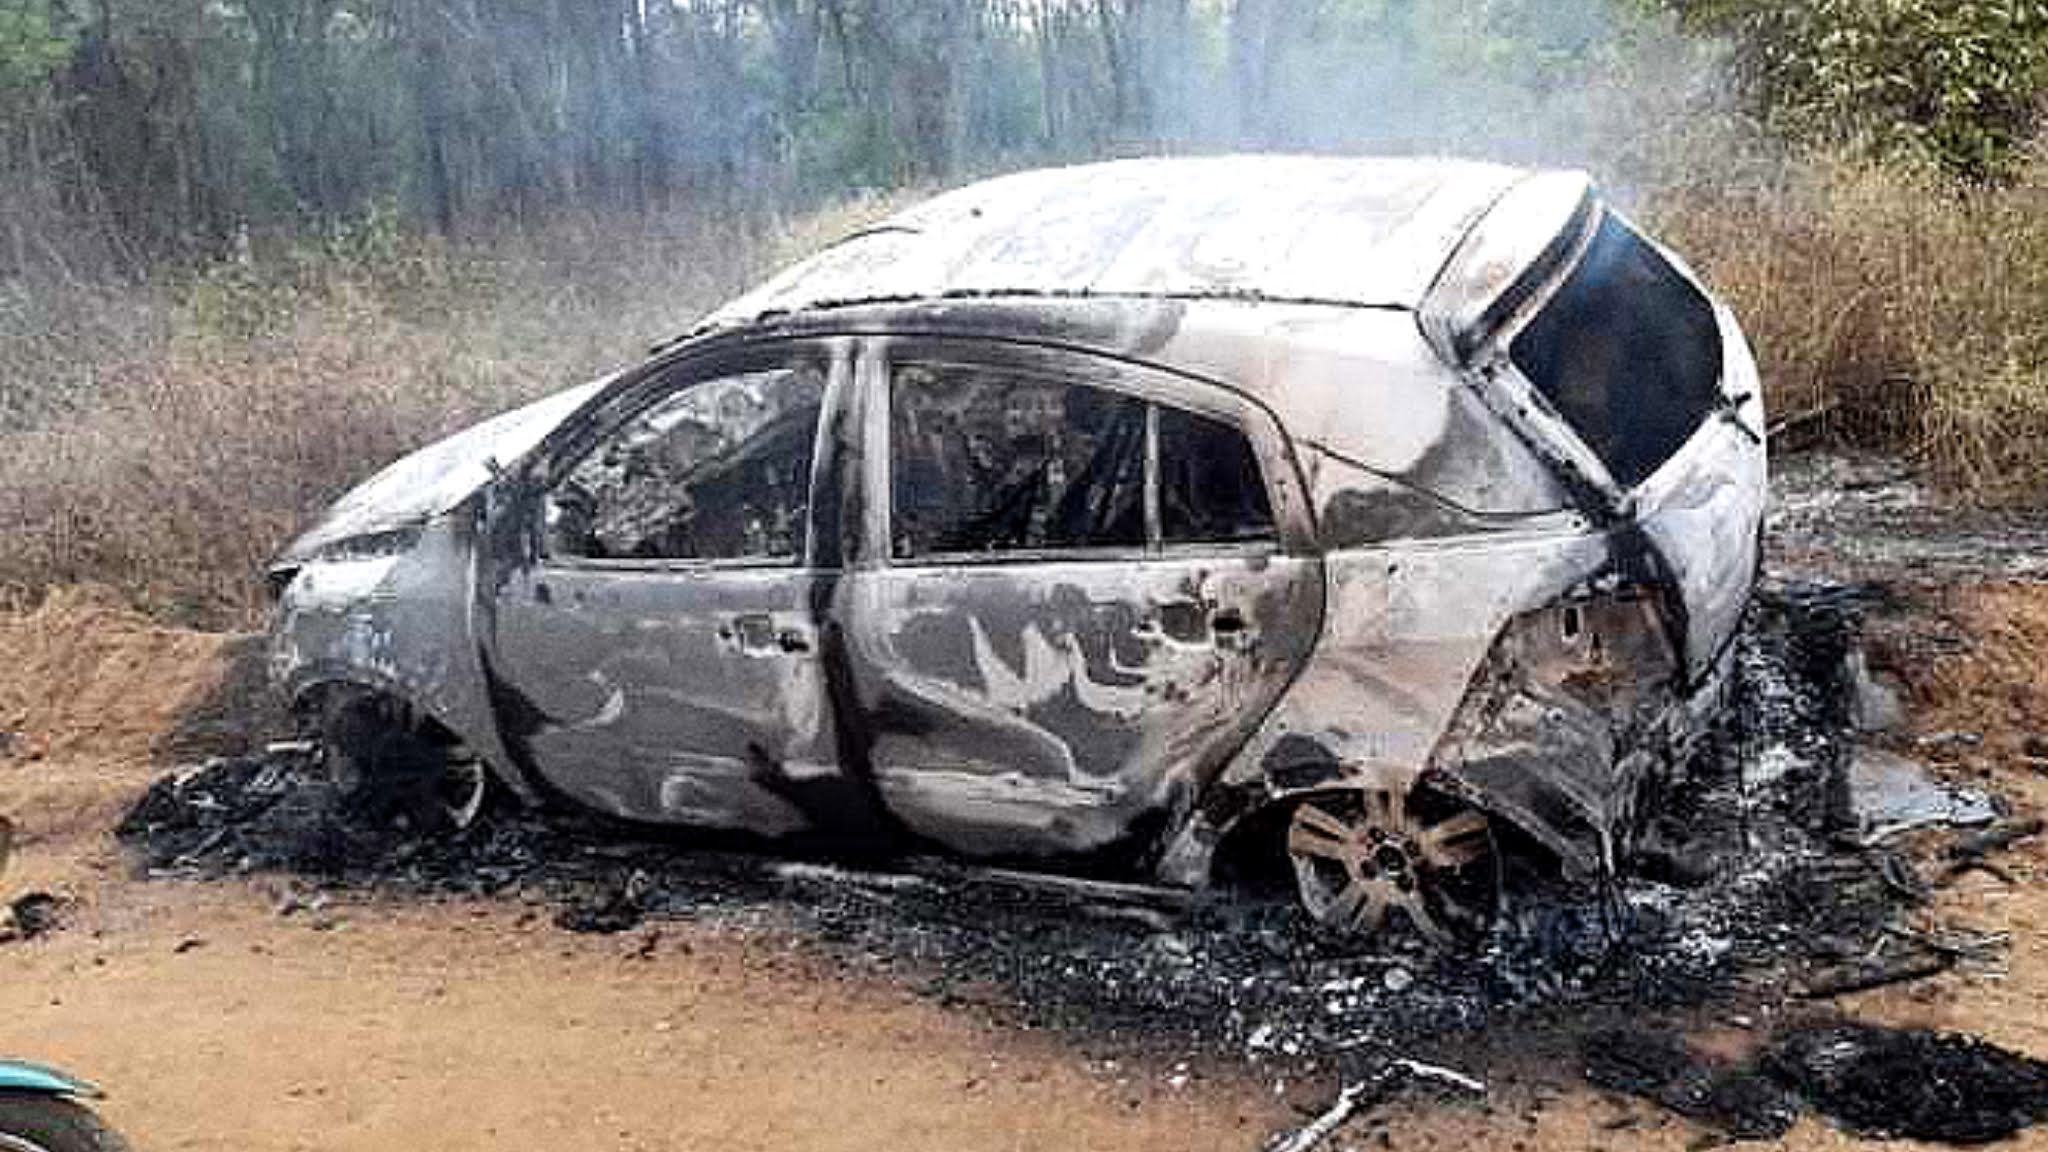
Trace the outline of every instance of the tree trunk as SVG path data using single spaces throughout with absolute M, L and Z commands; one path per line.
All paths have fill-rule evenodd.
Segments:
M 423 178 L 429 212 L 435 230 L 442 236 L 452 236 L 456 228 L 456 196 L 448 161 L 449 107 L 447 85 L 449 64 L 445 44 L 449 21 L 436 0 L 407 0 L 407 19 L 401 23 L 402 35 L 413 47 L 408 69 L 419 125 Z

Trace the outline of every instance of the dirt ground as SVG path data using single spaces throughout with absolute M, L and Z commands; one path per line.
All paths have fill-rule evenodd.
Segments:
M 49 889 L 77 901 L 62 931 L 0 947 L 0 1052 L 57 1063 L 107 1084 L 106 1115 L 146 1149 L 486 1149 L 543 1143 L 597 1149 L 1255 1148 L 1329 1103 L 1333 1084 L 1275 1082 L 1246 1068 L 1181 1068 L 1018 1027 L 981 1008 L 937 1001 L 901 982 L 842 970 L 791 934 L 694 922 L 662 923 L 615 936 L 574 935 L 516 899 L 419 901 L 366 897 L 302 908 L 277 877 L 207 884 L 139 880 L 109 830 L 155 774 L 150 752 L 222 675 L 227 639 L 151 628 L 88 594 L 66 594 L 29 617 L 0 618 L 0 807 L 21 825 L 20 854 L 0 894 Z M 2048 764 L 2034 765 L 2028 738 L 2048 728 L 2048 589 L 2014 584 L 1926 596 L 1876 649 L 1913 704 L 1911 727 L 1899 740 L 1967 730 L 1980 741 L 1936 740 L 1950 771 L 1987 780 L 2025 811 L 2048 811 Z M 2048 848 L 2038 838 L 1997 861 L 2005 876 L 1964 873 L 1922 915 L 1928 925 L 2011 933 L 2001 960 L 1842 1000 L 1841 1007 L 1867 1019 L 1970 1031 L 2025 1053 L 2048 1054 Z M 1575 1077 L 1513 1067 L 1474 1068 L 1494 1089 L 1483 1103 L 1414 1095 L 1345 1129 L 1330 1148 L 1677 1149 L 1698 1146 L 1703 1131 L 1648 1104 L 1573 1085 Z M 1740 1022 L 1706 1018 L 1699 1041 L 1737 1050 L 1754 1034 Z M 1850 1139 L 1807 1117 L 1785 1146 L 1836 1149 Z

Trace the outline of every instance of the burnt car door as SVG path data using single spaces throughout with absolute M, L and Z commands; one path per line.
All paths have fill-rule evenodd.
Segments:
M 837 771 L 834 718 L 826 697 L 814 624 L 815 571 L 810 542 L 814 484 L 831 482 L 819 450 L 821 421 L 847 371 L 826 346 L 803 344 L 670 368 L 631 390 L 539 466 L 517 511 L 529 558 L 495 580 L 489 659 L 508 744 L 555 787 L 602 810 L 633 819 L 743 828 L 773 836 L 811 827 L 806 791 L 831 782 Z
M 842 601 L 850 631 L 849 660 L 874 787 L 909 831 L 971 855 L 1044 857 L 1146 851 L 1272 706 L 1313 645 L 1322 607 L 1321 564 L 1312 554 L 1297 468 L 1273 418 L 1242 395 L 1122 362 L 1025 346 L 899 339 L 871 347 L 861 369 L 866 561 L 850 570 Z

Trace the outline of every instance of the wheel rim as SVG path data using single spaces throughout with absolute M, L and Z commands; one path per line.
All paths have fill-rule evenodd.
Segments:
M 1438 946 L 1457 946 L 1477 938 L 1491 925 L 1497 904 L 1498 862 L 1488 818 L 1470 805 L 1437 790 L 1392 782 L 1311 797 L 1295 805 L 1286 840 L 1304 907 L 1321 925 L 1346 934 L 1366 935 L 1384 932 L 1397 918 Z

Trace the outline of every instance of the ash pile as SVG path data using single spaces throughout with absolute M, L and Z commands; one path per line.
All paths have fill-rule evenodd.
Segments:
M 1969 950 L 1902 929 L 1902 913 L 1927 895 L 1913 860 L 1888 848 L 1856 806 L 1851 716 L 1858 706 L 1851 651 L 1868 590 L 1804 584 L 1769 589 L 1740 640 L 1737 698 L 1718 732 L 1657 798 L 1630 867 L 1592 892 L 1521 884 L 1484 946 L 1465 955 L 1442 955 L 1408 939 L 1346 943 L 1323 938 L 1285 901 L 1054 879 L 927 859 L 870 864 L 782 859 L 694 837 L 661 839 L 578 816 L 497 812 L 454 839 L 430 840 L 348 813 L 300 750 L 223 760 L 157 782 L 120 830 L 152 874 L 195 877 L 284 872 L 342 892 L 512 897 L 546 907 L 565 930 L 612 932 L 678 919 L 797 934 L 852 969 L 906 982 L 948 1003 L 970 1003 L 1027 1026 L 1059 1029 L 1101 1053 L 1141 1053 L 1181 1069 L 1250 1069 L 1275 1081 L 1358 1083 L 1409 1057 L 1491 1068 L 1581 1066 L 1602 1086 L 1647 1097 L 1734 1135 L 1767 1135 L 1789 1127 L 1799 1099 L 1824 1110 L 1828 1045 L 1799 1039 L 1820 1026 L 1800 1004 L 1956 964 Z M 1644 1019 L 1673 1034 L 1704 1012 L 1782 1034 L 1752 1063 L 1729 1069 L 1645 1038 Z M 2007 1130 L 2034 1119 L 2048 1096 L 2029 1061 L 2005 1077 L 2013 1098 L 1951 1126 L 1956 1131 Z M 1858 1130 L 1954 1135 L 1937 1124 L 1877 1115 L 1842 1120 Z M 1861 1051 L 1893 1051 L 1865 1036 Z

